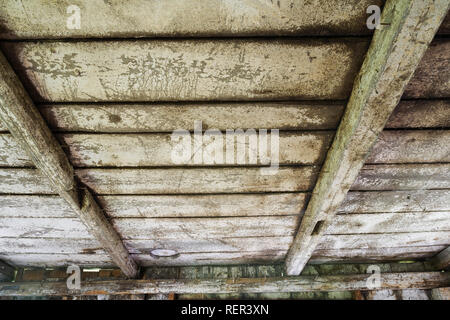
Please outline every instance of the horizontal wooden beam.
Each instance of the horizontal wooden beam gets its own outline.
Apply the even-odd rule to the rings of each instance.
[[[407,85],[445,16],[450,5],[450,0],[426,0],[420,1],[398,0],[388,0],[384,8],[381,20],[387,25],[376,31],[367,55],[354,84],[353,91],[332,145],[328,153],[304,216],[294,241],[287,256],[286,263],[287,273],[291,275],[299,274],[312,255],[322,236],[332,222],[337,211],[355,180],[366,159],[389,117],[399,101]]]
[[[0,296],[52,296],[113,294],[119,295],[130,294],[162,294],[175,293],[179,294],[188,293],[255,293],[288,292],[335,291],[360,290],[368,290],[370,283],[369,278],[372,274],[360,274],[356,275],[301,276],[294,277],[213,279],[126,280],[100,281],[91,281],[81,282],[81,290],[69,290],[65,282],[21,282],[0,284]],[[450,284],[450,273],[434,272],[415,272],[411,273],[380,273],[380,289],[428,289],[447,286]]]
[[[45,177],[49,179],[54,190],[69,203],[71,207],[88,229],[97,239],[104,248],[110,255],[112,259],[123,271],[128,277],[136,277],[138,272],[137,266],[126,249],[117,233],[107,220],[90,193],[87,189],[79,190],[74,175],[73,168],[58,142],[48,127],[15,73],[2,53],[0,53],[0,119],[31,159],[33,163]]]

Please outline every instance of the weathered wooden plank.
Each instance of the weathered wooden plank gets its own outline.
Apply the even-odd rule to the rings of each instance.
[[[443,246],[427,246],[425,247],[410,247],[388,248],[353,249],[325,250],[315,250],[311,258],[310,263],[329,263],[350,262],[354,263],[363,262],[367,263],[371,261],[376,262],[398,261],[405,260],[426,259],[432,256],[444,248]]]
[[[178,140],[173,141],[170,134],[103,134],[99,135],[81,134],[66,134],[60,137],[63,144],[67,146],[71,163],[76,167],[95,167],[108,166],[112,167],[151,166],[177,166],[225,165],[226,154],[227,156],[225,137],[219,140],[219,146],[222,153],[218,164],[209,162],[218,158],[208,157],[206,146],[211,143],[209,138],[203,138],[203,159],[201,164],[194,157],[195,152],[202,152],[189,145],[191,152],[191,157],[188,163],[177,164],[173,159],[173,151],[182,146],[183,150],[187,150],[185,144],[181,144]],[[333,132],[279,133],[279,164],[285,165],[290,164],[317,164],[322,162],[326,151],[330,145],[333,134]],[[260,156],[257,157],[257,163],[251,163],[248,157],[249,149],[257,151],[258,145],[249,145],[249,138],[245,139],[246,160],[244,164],[237,162],[237,155],[242,145],[238,141],[236,136],[234,144],[234,161],[231,165],[262,165]],[[244,137],[244,133],[235,135]],[[195,140],[193,136],[191,142]]]
[[[173,151],[182,144],[177,140],[172,140],[170,134],[70,134],[58,135],[61,142],[67,150],[72,164],[76,167],[93,167],[172,166],[226,165],[226,147],[225,134],[219,142],[223,153],[218,164],[209,162],[215,159],[210,156],[199,163],[193,157],[186,163],[175,163],[172,157]],[[415,163],[450,162],[450,130],[423,130],[417,131],[397,130],[381,132],[379,139],[365,163]],[[330,147],[333,132],[281,132],[279,136],[279,165],[302,164],[307,165],[323,163],[326,150]],[[20,147],[13,142],[13,138],[7,134],[0,134],[0,138],[6,143],[0,144],[0,154],[3,155],[0,164],[4,166],[32,166],[32,161],[20,151]],[[253,149],[247,137],[245,147],[247,155],[244,163],[238,163],[236,156],[239,152],[240,143],[234,143],[235,160],[231,165],[261,165],[261,160],[258,154],[257,163],[250,162],[248,155],[248,150]],[[208,154],[205,146],[210,142],[209,138],[203,138],[203,158]],[[244,134],[235,134],[240,137]]]
[[[309,259],[327,227],[333,220],[335,214],[358,174],[390,115],[398,103],[407,85],[450,6],[450,0],[413,2],[405,0],[400,1],[388,0],[384,8],[381,20],[391,22],[375,32],[371,45],[355,82],[351,96],[332,145],[328,153],[296,237],[286,259],[287,273],[291,275],[299,274]]]
[[[169,239],[195,238],[200,239],[231,237],[278,236],[292,236],[299,221],[299,216],[265,216],[263,217],[242,217],[210,218],[179,218],[175,219],[167,218],[121,218],[113,219],[113,223],[119,231],[124,239],[144,239],[148,238]],[[410,213],[362,214],[346,214],[336,216],[325,234],[354,234],[377,233],[393,233],[439,231],[450,231],[450,212],[433,212],[427,213],[416,212]]]
[[[414,76],[411,80],[405,91],[404,96],[406,98],[446,98],[450,97],[450,39],[438,39],[431,43],[429,49],[423,58],[421,63],[415,72]]]
[[[362,168],[357,179],[353,184],[351,188],[353,190],[412,190],[417,189],[421,190],[430,189],[448,189],[450,186],[450,164],[406,164],[402,165],[367,165]]]
[[[119,236],[110,224],[88,190],[78,188],[78,181],[76,181],[73,168],[57,140],[48,127],[15,73],[2,53],[0,51],[0,119],[30,157],[33,163],[39,170],[51,183],[52,188],[69,204],[86,227],[96,238],[126,275],[133,278],[137,276],[138,268],[126,250]],[[59,229],[43,226],[39,231],[33,227],[28,230],[24,229],[22,235],[43,234],[61,231],[65,228]],[[20,224],[12,227],[13,232],[20,232],[24,226]]]
[[[309,195],[305,193],[266,193],[264,194],[234,194],[194,195],[132,195],[100,196],[96,197],[107,216],[115,218],[144,218],[195,217],[293,215],[302,213]],[[400,212],[425,212],[450,210],[450,190],[415,190],[410,191],[354,192],[349,192],[344,202],[339,209],[339,213],[377,213]],[[0,200],[0,207],[2,207],[1,217],[76,217],[71,209],[60,197],[51,195],[1,195]]]
[[[301,213],[306,202],[307,193],[278,193],[276,194],[241,194],[233,195],[229,194],[217,195],[180,195],[170,196],[166,195],[144,196],[105,196],[99,197],[99,202],[108,216],[115,218],[120,217],[135,218],[151,217],[149,218],[168,217],[207,217],[230,216],[244,216],[293,215]]]
[[[450,267],[450,247],[447,247],[444,249],[435,256],[432,258],[431,263],[439,269],[449,269]]]
[[[212,128],[222,130],[230,129],[267,128],[274,128],[282,130],[324,130],[336,128],[344,108],[343,103],[302,102],[261,102],[255,103],[235,102],[206,104],[202,103],[194,104],[103,104],[82,105],[72,104],[44,105],[40,107],[40,111],[53,130],[61,131],[104,132],[171,132],[178,129],[193,131],[195,121],[201,120],[204,130]]]
[[[326,234],[346,234],[369,233],[385,233],[408,232],[444,231],[450,231],[450,211],[442,212],[417,212],[407,213],[403,212],[395,213],[352,214],[346,214],[336,215],[328,228],[323,232]]]
[[[106,254],[102,255],[98,254],[42,254],[43,253],[35,254],[6,254],[0,253],[0,259],[19,267],[66,267],[74,264],[85,267],[112,267],[115,265]]]
[[[194,239],[168,239],[164,237],[160,238],[156,236],[153,238],[124,240],[125,245],[131,254],[148,254],[155,248],[175,250],[180,255],[188,253],[215,253],[236,252],[240,253],[253,252],[279,252],[286,253],[293,240],[292,236],[230,238],[231,237]],[[316,250],[329,251],[337,251],[343,249],[349,250],[353,249],[357,250],[368,249],[417,247],[446,246],[450,244],[450,231],[444,231],[432,232],[394,233],[371,234],[325,235]],[[94,254],[104,254],[104,251],[94,239],[39,238],[15,238],[0,238],[0,244],[1,252],[10,254],[27,253],[38,253],[49,254],[53,253]]]
[[[336,129],[343,112],[343,104],[336,102],[323,103],[319,102],[260,102],[256,103],[246,102],[199,104],[74,104],[40,105],[39,110],[52,130],[62,132],[102,132],[106,133],[147,132],[170,132],[182,128],[190,131],[194,131],[194,121],[201,120],[205,129],[213,128],[221,130],[231,129],[266,128],[276,128],[280,130],[329,130]],[[410,128],[450,128],[450,102],[446,100],[404,100],[396,107],[385,127],[393,129]],[[0,131],[5,129],[0,123]]]
[[[77,171],[78,178],[96,193],[103,194],[156,194],[193,193],[229,193],[306,191],[312,188],[315,177],[315,171],[313,167],[280,167],[275,175],[261,175],[261,168],[178,168],[156,169],[82,169]]]
[[[50,196],[38,195],[0,195],[0,206],[1,210],[0,217],[11,217],[24,218],[28,217],[33,218],[49,218],[51,217],[58,218],[68,217],[73,218],[77,217],[71,207],[60,197],[55,195]]]
[[[450,100],[407,100],[405,101],[401,101],[394,111],[386,124],[385,128],[393,129],[402,128],[450,128]]]
[[[174,293],[240,293],[327,291],[368,290],[368,274],[352,275],[314,276],[251,278],[222,279],[196,279],[190,280],[186,279],[172,280],[123,280],[91,282],[85,282],[78,291],[68,290],[66,282],[17,282],[13,284],[6,283],[0,285],[0,294],[4,296],[31,296],[35,295],[44,296],[55,295],[59,296],[72,295],[98,295],[100,292],[106,294],[141,294]],[[450,283],[450,277],[449,273],[429,272],[416,272],[412,273],[384,273],[380,275],[380,289],[412,289],[416,288],[427,289],[446,286]]]
[[[445,162],[450,162],[450,130],[431,130],[409,131],[405,130],[399,131],[393,131],[389,130],[381,133],[370,154],[366,160],[365,164],[378,163],[422,163]]]
[[[432,289],[432,299],[435,300],[446,300],[446,301],[450,300],[450,287],[444,287],[442,288],[438,288]]]
[[[41,175],[37,169],[9,168],[0,168],[0,193],[33,194],[55,194],[55,192],[52,188],[48,180]]]
[[[338,211],[340,213],[372,213],[395,212],[411,212],[418,211],[425,212],[450,210],[450,190],[413,190],[409,191],[392,191],[370,192],[358,192],[352,191],[348,193],[344,201]]]
[[[71,218],[2,218],[0,220],[1,237],[11,237],[24,238],[45,237],[68,238],[86,238],[91,239],[92,237],[87,231],[84,225],[80,221],[79,219]]]
[[[188,194],[286,192],[308,191],[312,189],[317,173],[317,168],[309,167],[280,167],[276,175],[261,175],[260,168],[172,168],[162,169],[158,168],[150,169],[81,169],[76,171],[77,176],[96,193],[104,195],[119,194],[133,195],[138,194],[174,194],[181,193]],[[354,191],[405,190],[450,189],[450,164],[406,164],[404,165],[370,165],[364,166],[352,187]],[[0,168],[0,193],[29,194],[54,194],[50,186],[35,169]]]
[[[270,41],[245,39],[227,40],[176,40],[85,42],[3,42],[1,47],[25,82],[35,101],[81,102],[98,101],[197,101],[285,99],[291,98],[314,99],[344,99],[349,96],[353,79],[356,74],[368,45],[366,39],[333,40],[285,39]]]
[[[112,220],[113,224],[121,234],[123,239],[145,239],[149,238],[166,239],[218,239],[226,237],[243,237],[266,236],[289,236],[293,234],[299,220],[300,216],[267,216],[263,217],[242,217],[212,218],[179,218],[175,219],[167,218],[134,218],[130,219],[122,218]]]
[[[316,250],[329,250],[352,249],[377,248],[396,247],[421,246],[444,246],[450,244],[450,231],[440,231],[438,232],[425,232],[401,233],[364,234],[364,235],[357,234],[339,235],[324,235]]]
[[[277,2],[267,1],[233,0],[229,1],[207,0],[196,1],[195,5],[182,0],[160,1],[133,0],[125,2],[117,1],[84,0],[76,2],[80,9],[81,28],[67,28],[67,20],[73,13],[66,13],[69,6],[74,4],[68,0],[59,1],[53,4],[40,0],[21,4],[13,0],[6,0],[0,6],[0,19],[2,23],[0,39],[72,38],[109,38],[207,36],[239,36],[320,35],[344,35],[367,34],[371,31],[366,27],[366,8],[371,5],[382,5],[383,0],[343,1],[326,1],[315,0],[309,2],[281,0]]]

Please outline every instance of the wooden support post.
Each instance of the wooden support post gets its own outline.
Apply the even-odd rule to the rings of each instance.
[[[138,274],[138,268],[122,242],[118,234],[106,218],[88,190],[79,191],[74,175],[74,171],[67,157],[56,139],[50,130],[3,54],[0,51],[0,119],[18,142],[27,152],[40,172],[50,180],[56,192],[68,202],[86,226],[110,255],[112,259],[122,270],[125,275],[134,279]]]
[[[368,290],[368,278],[371,274],[358,274],[354,275],[304,276],[285,277],[219,279],[190,279],[132,280],[90,281],[82,282],[80,290],[69,290],[65,282],[28,282],[0,283],[0,296],[56,296],[79,295],[97,295],[101,294],[110,295],[145,294],[190,294],[201,293],[205,294],[220,293],[252,293],[295,292]],[[380,277],[380,286],[379,290],[390,289],[396,290],[401,289],[428,289],[448,286],[450,282],[450,273],[434,272],[412,272],[410,273],[382,273]]]
[[[421,1],[399,0],[388,0],[382,14],[382,28],[376,31],[364,62],[354,84],[352,94],[332,145],[328,153],[301,224],[286,259],[286,267],[288,275],[296,275],[300,274],[329,225],[364,163],[366,158],[389,117],[401,98],[404,90],[448,10],[450,4],[450,0],[425,0]]]
[[[446,270],[450,269],[450,247],[448,247],[442,251],[432,258],[430,262],[431,262],[433,266],[439,270]]]
[[[0,262],[0,282],[5,281],[9,281],[13,280],[15,271],[15,269],[9,265],[1,261]]]

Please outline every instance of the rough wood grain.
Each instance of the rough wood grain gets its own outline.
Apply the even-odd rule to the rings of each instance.
[[[311,258],[310,263],[314,264],[315,263],[319,264],[326,263],[345,263],[347,262],[356,263],[400,261],[423,260],[431,257],[444,248],[444,246],[427,246],[423,247],[403,247],[385,248],[351,249],[327,250],[315,250]]]
[[[356,180],[351,187],[352,190],[415,190],[438,189],[449,189],[450,185],[450,164],[405,164],[403,165],[367,165],[362,168]]]
[[[174,40],[86,42],[3,42],[1,47],[22,78],[35,101],[79,102],[104,101],[212,101],[282,99],[294,98],[311,99],[344,99],[349,96],[353,80],[361,63],[368,44],[366,39],[355,39],[334,40],[282,39],[271,41],[246,39],[226,40]]]
[[[195,120],[201,120],[205,131],[212,128],[222,130],[230,129],[267,128],[274,128],[282,130],[332,130],[337,127],[344,108],[343,103],[302,102],[262,102],[256,103],[234,102],[230,103],[164,104],[96,104],[88,105],[71,104],[43,105],[39,109],[53,130],[61,131],[104,132],[171,132],[178,129],[193,131]]]
[[[78,184],[75,179],[73,167],[64,153],[60,145],[48,127],[6,59],[0,52],[0,119],[23,148],[28,154],[33,163],[50,182],[52,187],[60,196],[64,198],[87,228],[93,233],[112,258],[127,276],[134,278],[138,274],[137,266],[126,250],[119,236],[111,226],[88,190],[78,190]],[[42,225],[38,228],[34,227],[27,229],[27,225],[20,224],[9,226],[2,225],[2,235],[7,236],[18,232],[20,236],[38,235],[55,233],[60,237],[64,236],[61,232],[67,230],[65,235],[73,233],[73,237],[84,237],[76,233],[82,229],[77,220],[72,219],[69,226],[55,225],[49,226]],[[4,223],[3,219],[0,223]]]
[[[206,193],[233,193],[293,191],[306,191],[311,189],[315,180],[315,171],[313,167],[280,167],[276,175],[261,175],[260,168],[179,168],[157,169],[83,169],[76,171],[80,180],[97,193],[102,194],[147,194]]]
[[[77,177],[97,194],[106,195],[126,194],[130,195],[169,194],[181,194],[246,193],[273,192],[290,192],[307,191],[312,189],[318,169],[314,167],[280,167],[276,175],[261,176],[260,168],[252,168],[172,168],[162,169],[158,168],[150,169],[82,169],[76,171]],[[450,164],[405,164],[403,165],[365,165],[351,188],[356,191],[404,190],[450,189]],[[0,193],[27,194],[53,194],[51,187],[35,169],[0,168]]]
[[[262,102],[256,103],[242,102],[216,103],[140,104],[64,104],[40,105],[39,110],[52,130],[60,132],[100,132],[105,133],[148,132],[169,132],[182,128],[194,131],[194,120],[201,120],[204,129],[215,128],[221,130],[231,129],[266,128],[277,128],[281,130],[336,130],[344,108],[343,104],[336,102],[299,102]],[[392,114],[385,127],[390,129],[415,128],[450,128],[450,102],[446,100],[406,100],[400,102]],[[0,124],[0,131],[7,129]]]
[[[10,264],[19,267],[66,267],[73,264],[78,265],[81,267],[114,267],[114,262],[105,254],[64,254],[41,254],[43,253],[35,254],[16,254],[0,253],[0,258]]]
[[[431,43],[431,44],[421,63],[415,72],[414,76],[411,80],[406,89],[404,95],[405,98],[450,98],[450,39],[438,39]]]
[[[367,284],[368,274],[354,275],[312,276],[282,277],[278,278],[257,278],[215,279],[189,280],[185,279],[173,280],[122,280],[93,282],[85,282],[81,289],[76,291],[69,291],[65,282],[26,282],[6,283],[0,285],[0,294],[4,296],[14,295],[18,296],[81,295],[118,294],[137,294],[176,293],[218,293],[273,292],[333,291],[352,290],[368,290]],[[446,286],[450,283],[450,277],[448,273],[431,272],[415,273],[381,273],[381,289],[409,289],[416,288],[427,289]]]
[[[72,15],[66,13],[67,8],[75,3],[66,0],[51,3],[42,0],[20,3],[13,0],[2,1],[0,8],[0,20],[2,24],[0,31],[0,38],[7,39],[64,38],[117,38],[211,36],[240,36],[319,35],[349,35],[370,33],[366,26],[366,8],[370,5],[382,5],[383,0],[346,1],[342,0],[326,1],[315,0],[304,3],[298,0],[261,1],[239,0],[203,0],[192,3],[181,0],[171,0],[162,2],[151,0],[114,1],[84,0],[75,2],[80,7],[81,29],[70,29],[66,27],[66,20]]]
[[[11,168],[0,168],[0,193],[6,194],[10,193],[15,194],[53,194],[57,193],[52,189],[50,182],[41,175],[37,169]]]
[[[425,232],[401,233],[364,234],[364,235],[357,234],[339,235],[324,235],[316,250],[330,250],[351,249],[361,249],[397,247],[422,246],[444,246],[450,244],[450,231],[441,231],[439,232]]]
[[[391,22],[375,32],[371,45],[355,82],[351,96],[332,145],[329,151],[296,237],[286,259],[286,268],[289,275],[299,274],[311,256],[326,228],[332,222],[337,209],[341,204],[363,165],[366,158],[392,112],[398,103],[408,83],[447,12],[450,5],[449,0],[412,2],[388,0],[384,8],[381,20]]]
[[[338,213],[372,213],[395,212],[413,212],[417,211],[422,212],[441,211],[450,210],[450,190],[412,190],[410,191],[392,191],[370,192],[360,192],[350,191],[338,211]]]
[[[221,144],[223,152],[220,163],[209,164],[208,160],[213,157],[206,158],[207,146],[210,141],[206,137],[203,141],[203,163],[197,163],[194,158],[194,153],[199,151],[192,149],[191,160],[187,163],[178,164],[173,162],[172,153],[181,142],[171,140],[171,134],[103,134],[99,135],[79,134],[66,134],[59,137],[67,148],[72,164],[76,167],[103,167],[166,166],[198,166],[225,165],[226,145],[224,137]],[[280,165],[295,164],[301,164],[308,165],[321,163],[332,139],[333,133],[329,132],[316,132],[312,133],[280,133],[279,140],[279,161]],[[236,162],[240,143],[234,142],[235,157],[233,165],[251,165],[248,156],[249,149],[254,147],[249,145],[248,137],[245,144],[246,159],[244,164]],[[261,165],[261,160],[258,155],[257,163],[252,165]],[[237,134],[237,136],[244,136],[244,134]]]
[[[148,133],[146,134],[69,134],[57,135],[66,150],[72,164],[76,167],[90,167],[187,166],[198,166],[225,165],[226,145],[224,137],[222,141],[223,155],[219,163],[209,164],[208,158],[204,158],[202,163],[197,163],[193,157],[186,163],[174,163],[171,152],[181,143],[176,140],[172,141],[170,134],[162,134]],[[419,163],[450,162],[450,130],[416,130],[412,131],[404,130],[389,130],[382,133],[365,163]],[[333,132],[298,132],[281,132],[279,136],[279,165],[308,165],[321,164],[331,143]],[[33,162],[24,154],[11,136],[7,134],[0,134],[0,165],[7,166],[32,166]],[[247,137],[245,147],[247,155],[244,163],[238,163],[236,156],[232,165],[255,165],[248,160],[249,141]],[[203,155],[205,156],[209,139],[205,138],[203,144]],[[234,142],[235,155],[238,154],[239,143]],[[261,160],[258,156],[256,165],[261,165]]]
[[[450,162],[450,130],[430,130],[410,131],[406,130],[398,131],[392,131],[388,130],[381,133],[371,152],[365,162],[366,164],[379,163],[421,163],[444,162]]]
[[[393,129],[400,128],[450,128],[450,100],[408,100],[406,101],[401,101],[394,111],[386,124],[385,128]]]

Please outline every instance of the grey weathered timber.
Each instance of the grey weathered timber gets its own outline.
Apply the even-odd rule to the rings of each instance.
[[[122,243],[120,237],[112,227],[92,197],[89,191],[83,190],[79,192],[73,169],[60,145],[47,126],[3,54],[0,53],[0,119],[19,143],[43,175],[49,179],[55,191],[67,201],[85,225],[96,237],[115,262],[128,277],[136,277],[138,272],[137,266]]]
[[[449,0],[429,1],[402,1],[386,1],[381,20],[388,25],[376,31],[365,60],[355,81],[354,88],[334,141],[329,151],[296,237],[287,256],[286,263],[287,272],[291,275],[299,274],[311,256],[327,228],[332,222],[336,212],[363,165],[366,158],[392,112],[398,103],[404,90],[448,10],[450,4]]]
[[[84,0],[73,2],[66,0],[50,2],[43,0],[18,2],[13,0],[3,0],[0,5],[0,20],[2,24],[0,31],[0,38],[7,39],[64,38],[116,38],[214,36],[244,36],[317,35],[344,35],[367,34],[371,32],[366,26],[366,8],[371,5],[383,5],[383,0],[331,0],[325,1],[317,0],[305,2],[300,0],[258,1],[246,0],[198,0],[194,2],[181,0],[138,0],[118,1]],[[80,7],[80,29],[66,27],[67,21],[74,13],[67,12],[69,6],[75,4]]]
[[[234,168],[230,167],[218,168],[178,168],[94,169],[82,169],[76,170],[76,174],[95,194],[106,195],[188,194],[243,193],[278,192],[298,192],[312,190],[319,168],[310,166],[294,167],[282,166],[275,175],[262,176],[260,169],[256,167]],[[363,167],[356,181],[352,186],[352,190],[359,191],[406,190],[450,189],[450,164],[442,163],[434,164],[417,164],[367,165]],[[6,194],[10,193],[27,195],[36,194],[55,194],[51,186],[36,169],[12,168],[0,168],[0,193]]]
[[[34,101],[59,102],[89,102],[193,101],[286,100],[290,98],[316,100],[348,99],[352,88],[352,81],[360,66],[368,46],[368,39],[350,38],[328,39],[279,39],[272,41],[257,39],[228,39],[166,40],[63,42],[1,42],[0,46],[24,82]]]
[[[15,269],[9,265],[4,262],[0,260],[0,282],[5,281],[9,281],[13,280],[15,272]]]
[[[450,267],[450,247],[447,247],[436,255],[431,261],[432,264],[438,269],[449,269]]]
[[[429,49],[425,54],[414,75],[407,87],[404,94],[404,98],[420,98],[424,99],[435,98],[450,98],[450,41],[447,37],[442,39],[437,39],[431,43]]]
[[[227,148],[225,134],[215,137],[214,152],[218,150],[222,151],[219,157],[212,157],[211,148],[206,147],[213,141],[208,137],[203,138],[203,149],[196,151],[202,155],[202,161],[196,161],[191,148],[191,158],[180,163],[174,162],[172,156],[173,150],[181,146],[180,141],[171,139],[171,135],[167,133],[161,134],[157,133],[73,134],[68,133],[56,135],[69,153],[69,158],[74,167],[109,167],[192,166],[221,166],[228,165],[249,166],[262,165],[261,156],[257,154],[256,145],[252,145],[243,133],[235,133],[234,154],[238,154],[243,145],[246,153],[245,161],[238,161],[236,156],[231,163],[226,163]],[[419,163],[450,162],[450,130],[389,130],[381,133],[365,163]],[[279,165],[320,165],[323,161],[333,138],[334,132],[330,131],[290,131],[279,133],[279,152],[278,159]],[[31,160],[9,134],[0,134],[0,165],[7,166],[29,166],[33,164]],[[256,157],[255,161],[249,162],[249,150],[254,150]],[[261,141],[261,137],[256,130],[258,141]],[[240,139],[245,139],[245,144],[239,143]],[[274,158],[274,153],[269,153],[270,157]],[[192,135],[191,141],[195,140]]]
[[[214,128],[221,130],[243,128],[276,128],[280,130],[336,130],[344,110],[343,102],[292,102],[261,102],[257,103],[241,102],[216,103],[158,104],[153,103],[141,104],[109,104],[105,103],[79,104],[47,104],[37,106],[49,127],[54,131],[61,132],[100,132],[104,133],[169,132],[182,128],[194,131],[194,120],[201,120],[204,129]],[[402,100],[395,109],[385,127],[390,129],[415,128],[450,128],[450,100]],[[0,131],[7,129],[0,124]]]
[[[5,283],[0,284],[0,295],[5,296],[46,296],[118,294],[199,293],[235,293],[290,292],[325,291],[367,290],[369,274],[351,275],[305,276],[288,277],[246,278],[224,279],[208,279],[148,280],[122,280],[100,281],[87,281],[82,283],[80,290],[68,290],[65,282],[27,282]],[[381,280],[380,289],[429,289],[439,287],[448,286],[450,282],[450,273],[432,272],[415,272],[413,273],[383,273],[379,276]]]

